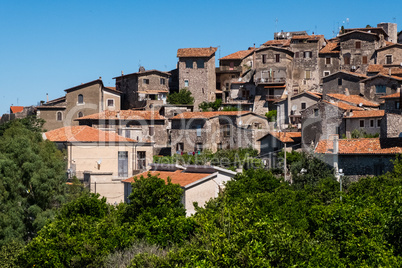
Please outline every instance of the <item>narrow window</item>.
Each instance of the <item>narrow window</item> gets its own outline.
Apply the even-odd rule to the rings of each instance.
[[[108,99],[107,102],[108,107],[114,107],[114,99]]]
[[[400,109],[400,102],[399,101],[395,101],[395,109],[398,110]]]
[[[176,148],[177,152],[182,152],[184,149],[184,143],[177,143]]]
[[[299,52],[296,52],[295,54],[295,58],[299,58]]]
[[[362,59],[362,64],[367,64],[368,62],[368,57],[367,56],[363,56]]]
[[[138,151],[137,154],[137,169],[141,170],[146,169],[146,152],[144,151]]]
[[[306,109],[306,103],[304,102],[301,103],[301,108],[302,110]]]
[[[361,47],[361,41],[356,41],[355,46],[356,49],[360,49]]]
[[[81,112],[78,113],[78,118],[79,118],[83,117],[83,113]]]
[[[319,116],[319,110],[318,109],[314,109],[314,116],[317,117]]]
[[[311,77],[311,71],[310,70],[306,70],[305,73],[305,77],[306,79],[310,79]]]
[[[126,151],[119,151],[118,154],[118,176],[121,177],[128,177],[128,152]]]
[[[380,128],[381,126],[381,119],[377,119],[377,128]]]
[[[330,57],[326,57],[325,60],[325,64],[330,65],[331,63],[331,58]]]
[[[62,112],[58,111],[60,112],[57,112],[57,121],[62,121],[63,120],[62,117]]]
[[[149,126],[149,135],[152,136],[154,135],[154,126]]]
[[[192,69],[193,67],[193,61],[191,60],[186,60],[186,68]]]
[[[165,82],[165,78],[160,78],[160,83],[161,85],[165,85],[166,81]]]
[[[360,120],[360,127],[363,128],[365,127],[365,120]]]
[[[266,62],[266,54],[263,54],[262,57],[262,63],[265,64]]]
[[[374,126],[374,119],[370,119],[370,128],[374,128],[375,124]]]
[[[280,54],[275,54],[275,62],[280,62]]]
[[[392,55],[386,55],[386,64],[392,64]]]
[[[201,137],[201,132],[202,130],[201,125],[198,125],[196,126],[197,130],[197,137]]]
[[[229,83],[225,83],[225,89],[228,90],[229,90]]]
[[[184,87],[189,87],[189,80],[184,80]]]
[[[84,103],[83,95],[81,94],[79,94],[78,97],[78,103],[80,104]]]
[[[204,60],[202,59],[197,59],[197,68],[199,69],[203,69],[204,67]]]
[[[344,55],[344,63],[345,65],[349,65],[350,63],[350,56],[348,55]]]
[[[338,85],[341,86],[342,84],[342,78],[338,78]]]

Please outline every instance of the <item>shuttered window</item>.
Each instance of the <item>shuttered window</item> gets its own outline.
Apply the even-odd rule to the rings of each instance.
[[[126,151],[119,151],[118,154],[118,176],[121,177],[128,177],[128,152]]]

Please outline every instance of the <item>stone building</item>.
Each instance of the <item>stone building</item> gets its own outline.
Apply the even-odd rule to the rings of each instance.
[[[402,108],[400,104],[402,103],[402,100],[400,92],[396,92],[396,93],[380,97],[380,99],[384,100],[384,102],[383,106],[386,113],[401,113],[401,110]]]
[[[383,28],[387,35],[386,41],[392,42],[393,43],[397,43],[398,41],[398,37],[397,24],[395,23],[381,23],[377,24],[378,29],[379,28]]]
[[[108,203],[122,202],[124,197],[124,188],[121,181],[127,179],[135,174],[146,170],[148,164],[152,162],[152,143],[148,142],[140,142],[120,136],[113,132],[104,131],[86,126],[73,126],[56,129],[43,134],[44,138],[49,140],[55,142],[58,148],[65,150],[67,154],[67,172],[70,178],[74,176],[83,181],[84,185],[88,186],[91,192],[98,193],[106,198]]]
[[[226,112],[204,112],[182,113],[170,119],[171,123],[171,149],[172,153],[192,153],[208,149],[215,153],[219,149],[231,149],[252,147],[258,149],[256,145],[256,140],[266,134],[269,129],[267,118],[253,113],[244,111]]]
[[[350,138],[353,131],[357,129],[363,131],[368,134],[374,135],[378,134],[379,135],[381,131],[381,121],[385,114],[384,110],[365,110],[363,111],[353,111],[349,112],[344,115],[346,138]]]
[[[401,66],[402,62],[402,44],[390,44],[392,45],[387,45],[376,50],[376,63],[388,67],[397,66],[395,67]]]
[[[70,88],[65,90],[66,94],[65,96],[47,102],[37,107],[37,117],[45,120],[44,129],[51,130],[67,126],[79,125],[75,119],[92,114],[107,111],[120,111],[120,102],[121,92],[116,90],[115,88],[104,87],[102,80],[98,79],[93,81]]]
[[[9,121],[17,119],[21,119],[26,117],[28,116],[35,115],[36,113],[36,108],[33,106],[10,106],[10,113],[4,114],[0,117],[0,125]]]
[[[339,59],[340,51],[340,47],[339,40],[335,39],[337,40],[329,40],[325,46],[319,51],[319,59],[318,66],[320,78],[321,79],[339,71],[340,69],[340,57]]]
[[[126,110],[133,108],[138,108],[149,109],[166,104],[167,95],[169,92],[169,83],[170,73],[154,70],[146,70],[141,66],[139,72],[119,76],[112,79],[116,79],[116,89],[123,92],[122,105],[122,109]]]
[[[348,94],[358,95],[363,91],[361,81],[367,78],[366,75],[355,72],[351,72],[343,70],[328,75],[322,78],[322,93],[325,95],[329,93],[345,94],[350,93]]]
[[[80,125],[87,125],[101,130],[114,132],[127,138],[130,138],[140,142],[154,142],[154,154],[170,154],[170,147],[168,139],[168,135],[169,129],[166,118],[160,115],[158,111],[120,110],[122,111],[107,111],[100,113],[93,114],[76,119]]]
[[[370,77],[361,81],[364,86],[364,96],[369,99],[376,101],[380,101],[382,97],[396,93],[400,91],[402,86],[402,78],[397,76],[385,75],[380,73]]]
[[[398,110],[394,110],[394,112],[390,113],[387,112],[381,121],[381,131],[380,136],[382,139],[391,138],[402,138],[402,110],[400,109]]]
[[[209,102],[215,101],[216,87],[215,58],[216,47],[210,47],[208,48],[186,48],[178,49],[177,53],[178,61],[179,83],[179,89],[186,88],[191,92],[194,99],[194,109],[198,111],[198,105],[204,101]]]

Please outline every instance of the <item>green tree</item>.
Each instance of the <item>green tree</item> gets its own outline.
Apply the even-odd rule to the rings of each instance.
[[[199,109],[200,109],[205,112],[206,111],[210,111],[210,110],[214,111],[218,111],[219,109],[222,105],[222,99],[217,99],[213,102],[205,102],[205,101],[200,104],[199,105]]]
[[[189,105],[194,103],[194,99],[191,95],[191,90],[190,92],[187,88],[183,88],[178,92],[173,93],[168,95],[167,101],[171,104],[178,104]]]
[[[277,110],[272,110],[268,112],[265,115],[267,118],[269,122],[275,122],[277,117]]]

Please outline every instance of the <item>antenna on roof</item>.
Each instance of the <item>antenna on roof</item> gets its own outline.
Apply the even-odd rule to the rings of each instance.
[[[278,18],[276,18],[275,21],[275,32],[277,32]]]

